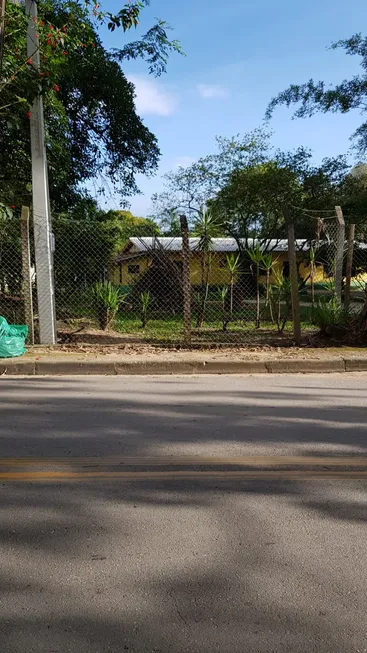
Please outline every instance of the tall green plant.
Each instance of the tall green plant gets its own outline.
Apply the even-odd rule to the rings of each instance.
[[[271,308],[271,312],[279,333],[282,333],[290,316],[292,307],[291,298],[291,288],[290,279],[279,274],[274,276],[274,282],[269,287],[269,300]],[[285,309],[282,311],[282,306]]]
[[[149,291],[145,291],[141,293],[140,298],[141,317],[142,325],[142,329],[143,327],[144,329],[147,324],[148,320],[148,310],[151,303],[151,296]]]
[[[310,262],[310,274],[311,292],[311,296],[312,308],[314,307],[315,301],[315,284],[316,262],[316,254],[315,249],[312,245],[310,248],[309,254]]]
[[[265,300],[265,311],[269,307],[270,311],[270,315],[272,322],[274,321],[272,311],[272,306],[269,299],[270,283],[270,279],[273,268],[275,263],[276,263],[277,259],[274,260],[271,253],[264,253],[262,256],[262,265],[266,272]]]
[[[240,267],[240,255],[229,254],[226,258],[226,262],[230,275],[230,319],[232,319],[233,315],[234,284],[237,273],[238,274]]]
[[[226,308],[226,300],[228,293],[228,286],[225,286],[218,288],[218,293],[221,304],[221,308],[222,328],[223,332],[227,331],[227,328],[229,320]]]
[[[256,328],[260,328],[260,269],[263,264],[263,255],[258,242],[255,247],[248,249],[248,254],[251,260],[255,264],[256,282]]]
[[[94,307],[99,324],[100,330],[105,330],[111,326],[118,310],[120,306],[124,301],[128,293],[123,293],[119,287],[115,286],[109,281],[97,282],[92,289],[92,299]]]
[[[199,239],[197,250],[200,254],[201,274],[201,298],[197,318],[197,327],[201,328],[204,321],[209,288],[209,279],[212,262],[212,256],[213,246],[212,239],[221,234],[221,226],[218,217],[214,215],[211,209],[204,209],[202,208],[194,225],[194,233]]]

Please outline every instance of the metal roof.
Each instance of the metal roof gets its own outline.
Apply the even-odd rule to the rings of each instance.
[[[131,237],[128,243],[134,245],[139,252],[149,251],[153,249],[163,249],[167,251],[179,252],[182,251],[182,237]],[[265,240],[247,239],[247,246],[252,247],[258,243],[263,251],[285,252],[288,251],[288,241],[285,239],[276,240],[276,239]],[[213,238],[211,242],[212,244],[211,249],[215,252],[234,252],[238,251],[238,246],[237,241],[233,238]],[[189,237],[190,251],[198,250],[200,238],[196,237]],[[303,239],[301,240],[296,240],[296,248],[299,250],[306,250],[310,248],[307,240]],[[246,248],[246,242],[243,238],[242,243]],[[129,247],[125,247],[125,252],[128,248]]]

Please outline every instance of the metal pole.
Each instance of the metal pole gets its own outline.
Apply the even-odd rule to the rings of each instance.
[[[40,342],[44,344],[56,344],[56,329],[53,266],[51,223],[47,170],[47,163],[45,143],[43,105],[42,98],[39,94],[33,103],[30,120],[32,172],[33,217],[34,227],[35,254]],[[27,55],[32,61],[34,67],[39,71],[40,65],[39,46],[37,37],[37,4],[32,0],[25,0],[26,13],[29,18],[27,34]]]
[[[346,279],[345,284],[344,303],[344,307],[348,309],[350,302],[350,293],[352,272],[353,258],[354,250],[355,228],[355,224],[349,224],[348,243],[347,257],[346,270]]]
[[[335,273],[335,296],[341,305],[342,293],[343,269],[344,244],[345,240],[345,224],[342,210],[340,206],[335,207],[337,218],[337,237],[336,250]]]
[[[22,260],[23,291],[24,297],[24,310],[25,322],[28,327],[28,337],[31,344],[34,344],[33,304],[32,293],[31,266],[30,246],[29,237],[29,207],[23,206],[21,213],[21,238]]]
[[[182,215],[180,218],[180,223],[182,238],[183,273],[183,299],[184,307],[183,305],[184,317],[184,341],[187,346],[191,346],[191,295],[190,272],[190,251],[189,244],[188,225],[186,216]]]
[[[299,346],[301,342],[300,308],[299,299],[299,288],[297,264],[296,253],[294,229],[294,224],[291,218],[287,207],[283,206],[283,212],[284,218],[287,225],[288,233],[288,254],[291,290],[293,324],[295,344]]]

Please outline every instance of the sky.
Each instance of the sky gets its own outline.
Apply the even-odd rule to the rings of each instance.
[[[149,75],[146,64],[141,61],[125,63],[124,72],[136,86],[136,107],[145,124],[157,136],[161,154],[159,171],[153,178],[139,177],[138,182],[143,194],[130,199],[132,213],[142,216],[150,215],[151,195],[163,189],[163,174],[181,165],[185,166],[200,157],[215,152],[215,136],[232,136],[245,133],[262,125],[266,107],[271,98],[292,83],[303,83],[311,77],[333,84],[359,72],[359,59],[327,48],[332,42],[348,37],[357,32],[367,33],[367,3],[363,0],[309,0],[305,4],[291,0],[151,0],[151,6],[145,10],[136,34],[129,33],[128,40],[138,37],[152,25],[156,17],[163,18],[173,27],[172,37],[180,40],[187,56],[171,55],[166,74],[157,79]],[[304,119],[292,120],[292,110],[284,107],[277,109],[270,123],[273,146],[288,151],[302,145],[311,148],[316,163],[327,157],[346,153],[350,147],[350,135],[362,121],[359,110],[344,115],[326,114]],[[106,31],[102,36],[106,47],[119,47],[127,40],[121,33],[110,34]],[[107,10],[118,11],[123,0],[109,0]],[[107,202],[111,208],[117,208],[117,199],[110,198]]]

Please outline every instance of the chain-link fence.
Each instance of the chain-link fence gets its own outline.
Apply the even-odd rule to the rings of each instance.
[[[162,237],[153,232],[124,239],[116,222],[57,217],[53,221],[53,269],[55,306],[58,343],[116,344],[147,343],[158,345],[216,346],[221,345],[272,345],[291,344],[293,337],[291,289],[288,241],[281,238],[251,239],[189,237],[186,261],[181,237]],[[315,237],[312,241],[296,239],[296,252],[302,332],[304,336],[313,330],[312,309],[322,298],[348,302],[356,312],[365,300],[367,277],[367,246],[358,230],[350,241],[349,227],[344,231],[337,218],[315,221]],[[25,323],[34,325],[35,341],[40,341],[40,318],[39,303],[43,296],[42,280],[35,263],[33,225],[27,238],[25,224],[14,212],[2,212],[0,219],[0,313],[11,323]],[[354,247],[348,272],[348,251],[350,256],[350,242]]]
[[[345,305],[350,307],[356,313],[360,312],[361,308],[366,304],[367,298],[367,243],[365,239],[365,234],[358,225],[350,225],[348,235],[348,244],[344,258],[344,266],[343,270],[345,275],[346,288],[345,289]]]

